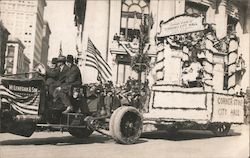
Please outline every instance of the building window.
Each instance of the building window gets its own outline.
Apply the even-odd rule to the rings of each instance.
[[[10,57],[14,57],[15,47],[11,45],[9,46],[8,47],[8,55],[6,56]]]
[[[122,0],[121,19],[121,26],[120,30],[121,40],[131,41],[135,38],[138,38],[140,34],[140,26],[143,20],[147,20],[149,16],[149,4],[150,0]]]
[[[185,4],[185,13],[188,14],[193,14],[202,15],[206,21],[206,14],[209,7],[203,4],[190,1],[186,1]]]
[[[13,69],[14,68],[8,67],[7,70],[7,74],[11,74]]]
[[[235,31],[236,30],[236,26],[239,20],[229,15],[228,16],[228,20],[227,18],[228,23],[227,28],[227,33],[229,34]]]

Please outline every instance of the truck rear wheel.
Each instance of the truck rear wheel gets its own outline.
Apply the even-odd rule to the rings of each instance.
[[[228,133],[230,129],[231,125],[232,124],[226,123],[212,123],[211,125],[210,123],[209,130],[211,130],[215,136],[226,136]]]
[[[172,135],[176,135],[179,129],[176,127],[172,127],[168,129],[167,130],[168,134]]]
[[[73,136],[77,138],[86,138],[90,136],[93,132],[93,130],[89,129],[86,127],[85,128],[83,123],[82,123],[78,120],[73,120],[71,124],[71,126],[84,126],[82,128],[76,127],[70,127],[68,130],[69,133]]]
[[[116,141],[117,142],[123,144],[132,144],[136,142],[139,138],[141,134],[143,125],[142,122],[142,117],[138,110],[136,108],[128,106],[124,106],[115,110],[111,117],[109,125],[109,129],[112,135],[112,136]]]

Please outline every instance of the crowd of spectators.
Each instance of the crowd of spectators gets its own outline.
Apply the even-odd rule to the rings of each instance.
[[[94,104],[96,104],[97,110],[101,113],[106,114],[110,114],[116,109],[121,106],[132,106],[140,110],[141,111],[146,111],[148,107],[149,92],[148,81],[145,82],[140,84],[141,83],[137,80],[133,79],[129,77],[129,78],[125,84],[121,85],[120,84],[114,85],[111,80],[105,83],[96,83],[88,84],[87,93],[88,98],[93,98],[96,100]]]

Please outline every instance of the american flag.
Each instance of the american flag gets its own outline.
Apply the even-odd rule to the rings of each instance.
[[[0,85],[0,100],[3,105],[5,104],[9,104],[14,110],[21,114],[27,114],[36,115],[38,114],[38,110],[40,99],[40,95],[38,90],[38,92],[33,94],[29,96],[25,96],[25,97],[11,91],[9,89],[2,85]]]
[[[106,81],[110,80],[112,76],[112,72],[111,68],[106,61],[102,58],[101,54],[97,48],[95,46],[92,41],[88,38],[88,43],[86,57],[86,63],[85,65],[96,69],[98,72],[98,76],[101,80],[102,81]]]

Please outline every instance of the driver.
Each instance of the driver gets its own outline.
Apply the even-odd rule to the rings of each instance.
[[[58,80],[60,84],[62,84],[66,82],[66,75],[69,70],[69,67],[65,64],[66,62],[66,57],[64,56],[59,56],[58,58],[57,65],[59,69]]]
[[[51,96],[53,93],[55,88],[54,84],[55,85],[58,79],[59,68],[57,66],[57,58],[52,58],[51,65],[50,63],[49,67],[46,72],[46,79],[45,83],[48,87],[48,92]]]
[[[59,97],[59,92],[61,88],[61,85],[65,83],[66,81],[66,77],[68,70],[69,72],[69,67],[65,64],[66,62],[66,57],[61,55],[60,55],[57,60],[57,67],[58,71],[57,76],[57,82],[55,82],[52,86],[55,90],[53,92],[53,102],[57,102],[56,101]]]

